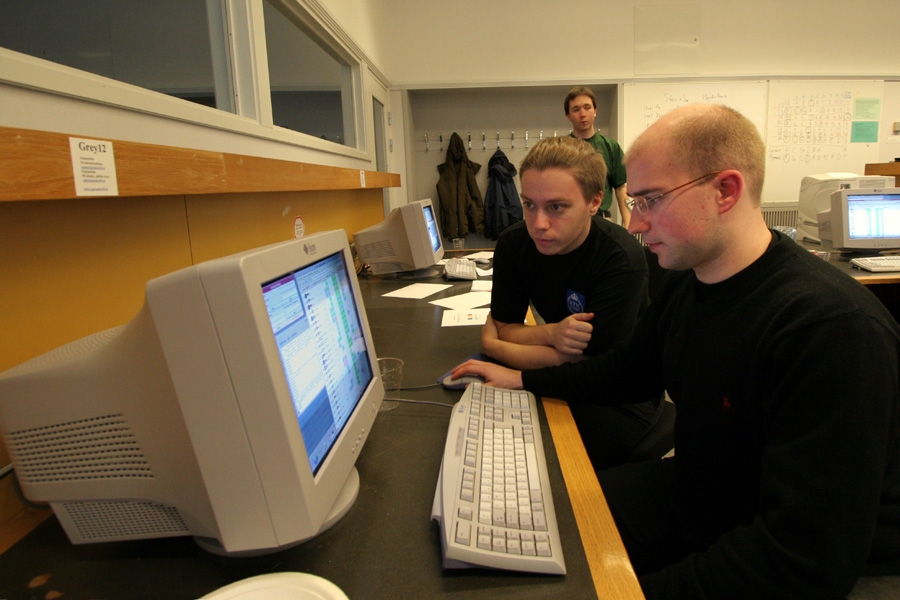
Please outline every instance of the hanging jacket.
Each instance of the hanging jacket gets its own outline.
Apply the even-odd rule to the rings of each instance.
[[[439,176],[437,191],[441,209],[441,226],[443,235],[448,238],[465,237],[469,232],[484,233],[484,203],[476,182],[475,176],[482,165],[470,161],[467,157],[462,139],[455,131],[449,141],[445,162],[438,166]]]
[[[488,162],[488,183],[484,201],[485,213],[485,236],[496,240],[501,232],[511,225],[523,219],[523,212],[518,192],[515,185],[514,178],[517,173],[515,166],[511,162],[499,147]]]

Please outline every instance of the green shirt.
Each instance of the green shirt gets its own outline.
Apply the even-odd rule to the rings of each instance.
[[[609,211],[614,198],[614,190],[627,182],[626,170],[623,162],[624,152],[617,142],[596,132],[591,138],[584,139],[603,157],[607,167],[607,178],[603,193],[603,198],[599,211]],[[573,133],[570,137],[577,137]]]

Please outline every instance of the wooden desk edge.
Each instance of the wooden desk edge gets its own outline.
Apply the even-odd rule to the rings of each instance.
[[[644,596],[592,466],[585,450],[570,410],[564,401],[551,398],[543,398],[544,409],[579,530],[598,598],[632,599],[643,600]]]
[[[0,526],[0,555],[1,555],[23,538],[42,522],[53,514],[50,510],[41,510],[30,508],[24,508]]]

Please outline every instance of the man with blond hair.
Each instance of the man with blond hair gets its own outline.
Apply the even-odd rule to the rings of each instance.
[[[595,216],[603,198],[606,169],[602,158],[590,146],[567,136],[544,139],[531,148],[520,167],[524,220],[509,227],[499,238],[494,253],[491,313],[481,335],[484,353],[514,368],[535,368],[571,362],[601,353],[627,338],[648,304],[648,271],[644,252],[637,240],[620,226]],[[633,450],[660,414],[660,394],[652,400],[620,407],[607,407],[585,404],[572,410],[593,465],[598,469],[620,464],[631,456]],[[535,326],[524,323],[529,305],[541,322]]]

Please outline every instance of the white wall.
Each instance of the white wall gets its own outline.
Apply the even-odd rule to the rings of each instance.
[[[601,81],[672,75],[710,77],[839,76],[843,75],[900,76],[900,38],[895,29],[900,20],[900,2],[893,0],[826,1],[816,0],[695,0],[691,2],[656,0],[569,0],[563,3],[547,0],[455,0],[451,3],[423,0],[369,0],[367,5],[379,5],[391,27],[391,34],[381,40],[384,66],[394,86],[409,88],[451,86],[459,83],[496,85],[516,82]],[[691,72],[642,74],[635,66],[635,31],[660,41],[677,37],[678,32],[698,33],[698,59]],[[673,15],[697,13],[699,24],[677,19],[635,19],[635,7],[654,6]]]

